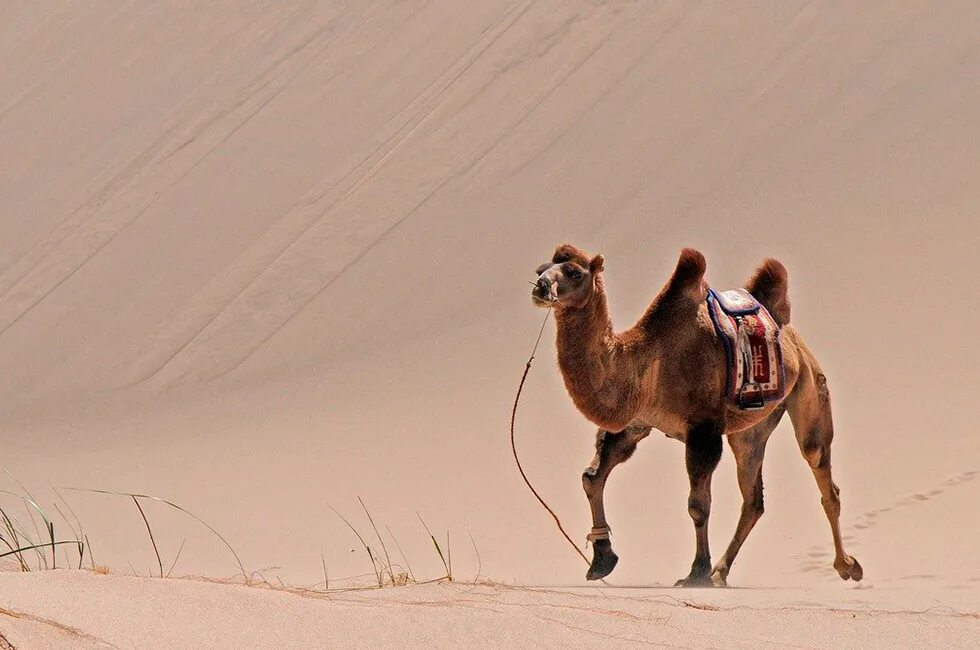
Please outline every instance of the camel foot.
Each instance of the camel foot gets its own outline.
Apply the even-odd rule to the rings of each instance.
[[[716,586],[712,579],[712,577],[705,573],[697,575],[692,574],[677,581],[674,586],[677,587],[693,588],[702,587],[712,587]]]
[[[847,580],[861,581],[863,577],[863,569],[859,562],[852,556],[846,555],[834,562],[834,567],[842,579]]]
[[[615,567],[619,558],[613,551],[609,540],[596,540],[593,544],[593,559],[586,576],[587,580],[593,581],[601,579],[609,575]]]
[[[727,578],[728,570],[720,567],[713,571],[710,578],[713,587],[727,587]]]

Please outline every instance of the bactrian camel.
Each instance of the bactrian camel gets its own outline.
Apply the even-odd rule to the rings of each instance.
[[[591,257],[572,245],[558,246],[550,262],[537,267],[532,299],[536,305],[553,308],[557,325],[557,359],[568,392],[580,412],[598,427],[594,458],[581,477],[592,515],[593,558],[586,577],[592,581],[609,575],[619,559],[612,549],[603,503],[603,489],[613,468],[630,458],[636,447],[654,428],[684,443],[690,486],[688,510],[695,527],[696,551],[689,575],[677,582],[677,586],[724,586],[737,553],[763,512],[762,464],[767,440],[785,412],[789,413],[802,454],[812,470],[831,529],[835,551],[834,567],[843,579],[862,580],[862,566],[843,549],[839,520],[841,506],[838,488],[831,476],[831,443],[834,435],[826,376],[790,321],[786,270],[780,262],[767,258],[744,285],[781,326],[780,338],[785,369],[785,397],[756,410],[744,410],[726,399],[726,353],[711,321],[706,304],[705,258],[698,250],[683,249],[671,278],[632,328],[616,334],[612,328],[603,281],[603,256]],[[724,436],[734,452],[743,504],[734,536],[720,561],[712,567],[707,536],[711,501],[711,478],[721,456]]]

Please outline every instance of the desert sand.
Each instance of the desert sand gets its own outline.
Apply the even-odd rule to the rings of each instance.
[[[110,643],[120,647],[384,645],[596,644],[976,647],[980,634],[980,445],[975,424],[980,223],[980,5],[974,2],[757,3],[528,1],[75,3],[38,0],[0,9],[0,464],[4,489],[23,495],[23,483],[49,513],[61,492],[92,542],[83,564],[105,566],[109,575],[62,569],[79,558],[68,544],[57,548],[58,571],[0,572],[0,633],[18,648]],[[654,435],[612,477],[605,498],[621,560],[607,587],[584,582],[585,569],[521,482],[511,459],[507,430],[514,391],[543,315],[529,304],[531,272],[564,240],[604,256],[614,323],[629,326],[658,291],[684,245],[704,251],[713,287],[738,287],[761,258],[774,255],[788,267],[794,320],[829,377],[835,412],[834,468],[848,548],[865,566],[863,583],[840,582],[817,490],[787,421],[773,435],[765,463],[766,511],[737,560],[725,591],[665,589],[688,571],[693,549],[682,444]],[[582,543],[591,522],[579,478],[592,453],[594,429],[569,402],[555,363],[551,323],[528,379],[518,419],[518,444],[527,473]],[[69,488],[147,493],[171,499],[221,531],[259,587],[152,577],[159,565],[133,501]],[[175,575],[243,581],[235,557],[199,522],[159,502],[144,503],[164,563]],[[373,541],[360,496],[395,554],[390,527],[420,583],[446,573],[416,512],[452,552],[455,582],[315,595],[286,590],[358,587],[374,579],[365,552],[333,507]],[[715,475],[710,539],[717,557],[729,540],[741,504],[728,451]],[[5,493],[0,503],[28,521],[23,502]],[[54,516],[58,539],[74,539],[65,519]]]

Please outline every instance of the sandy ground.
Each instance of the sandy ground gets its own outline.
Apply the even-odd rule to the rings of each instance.
[[[793,319],[828,373],[835,411],[834,467],[848,548],[865,565],[865,590],[840,582],[830,565],[833,551],[819,499],[787,421],[774,433],[765,463],[766,511],[734,566],[720,613],[618,599],[612,608],[674,621],[655,628],[681,646],[720,643],[694,634],[704,620],[729,620],[747,636],[813,645],[825,621],[841,632],[826,645],[904,634],[912,645],[948,626],[951,646],[976,621],[944,613],[978,611],[980,448],[975,422],[980,224],[980,6],[975,2],[650,2],[563,0],[204,3],[38,2],[5,4],[0,13],[0,463],[52,510],[54,487],[136,491],[174,499],[223,533],[250,570],[275,583],[315,586],[326,566],[335,584],[361,583],[370,568],[357,541],[329,505],[371,537],[357,497],[394,533],[420,580],[444,573],[417,512],[452,552],[456,577],[489,576],[509,584],[582,586],[584,569],[519,481],[506,440],[511,399],[542,315],[530,305],[527,280],[561,240],[604,254],[614,323],[626,327],[657,292],[683,245],[704,250],[714,287],[738,286],[763,256],[778,256],[789,268]],[[1,575],[4,606],[103,635],[140,632],[111,622],[117,608],[168,602],[186,588],[240,624],[239,597],[269,618],[273,601],[381,635],[399,630],[359,622],[352,609],[381,621],[386,611],[475,627],[516,611],[530,633],[585,639],[514,604],[534,601],[540,593],[477,589],[472,598],[502,611],[450,608],[461,588],[427,587],[318,600],[197,583],[160,583],[119,576],[157,572],[157,561],[132,501],[62,489],[111,578],[83,574]],[[610,481],[606,505],[621,561],[611,579],[615,584],[666,585],[687,572],[693,547],[682,445],[653,435]],[[532,367],[518,421],[518,443],[528,471],[578,540],[591,525],[578,476],[591,456],[593,432],[566,396],[548,344]],[[145,504],[167,566],[183,547],[174,573],[227,577],[239,570],[229,551],[200,524],[160,503]],[[715,474],[711,537],[716,556],[727,543],[741,506],[729,454]],[[602,630],[613,619],[647,635],[631,617],[592,613],[586,627]],[[835,607],[927,613],[847,619]],[[48,629],[34,620],[4,619],[17,634]],[[546,596],[565,609],[595,592]],[[1,503],[27,517],[16,497],[4,494]],[[423,610],[399,602],[415,598],[440,604]],[[3,474],[1,489],[23,492],[14,478]],[[55,516],[58,538],[72,537],[64,520]]]
[[[249,647],[546,647],[789,648],[941,647],[946,648],[975,648],[980,629],[980,613],[956,609],[976,601],[977,589],[945,605],[937,605],[936,594],[925,590],[911,597],[905,590],[852,590],[842,597],[839,589],[680,590],[648,588],[515,588],[497,585],[442,584],[305,597],[266,589],[188,581],[93,575],[81,571],[40,574],[7,574],[0,576],[0,629],[11,644],[21,648],[46,646],[171,648],[176,647],[242,648]]]

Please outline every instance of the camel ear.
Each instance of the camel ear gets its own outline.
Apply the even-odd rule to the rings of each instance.
[[[589,265],[589,271],[593,274],[601,273],[604,269],[604,258],[601,254],[597,254],[591,261]]]

